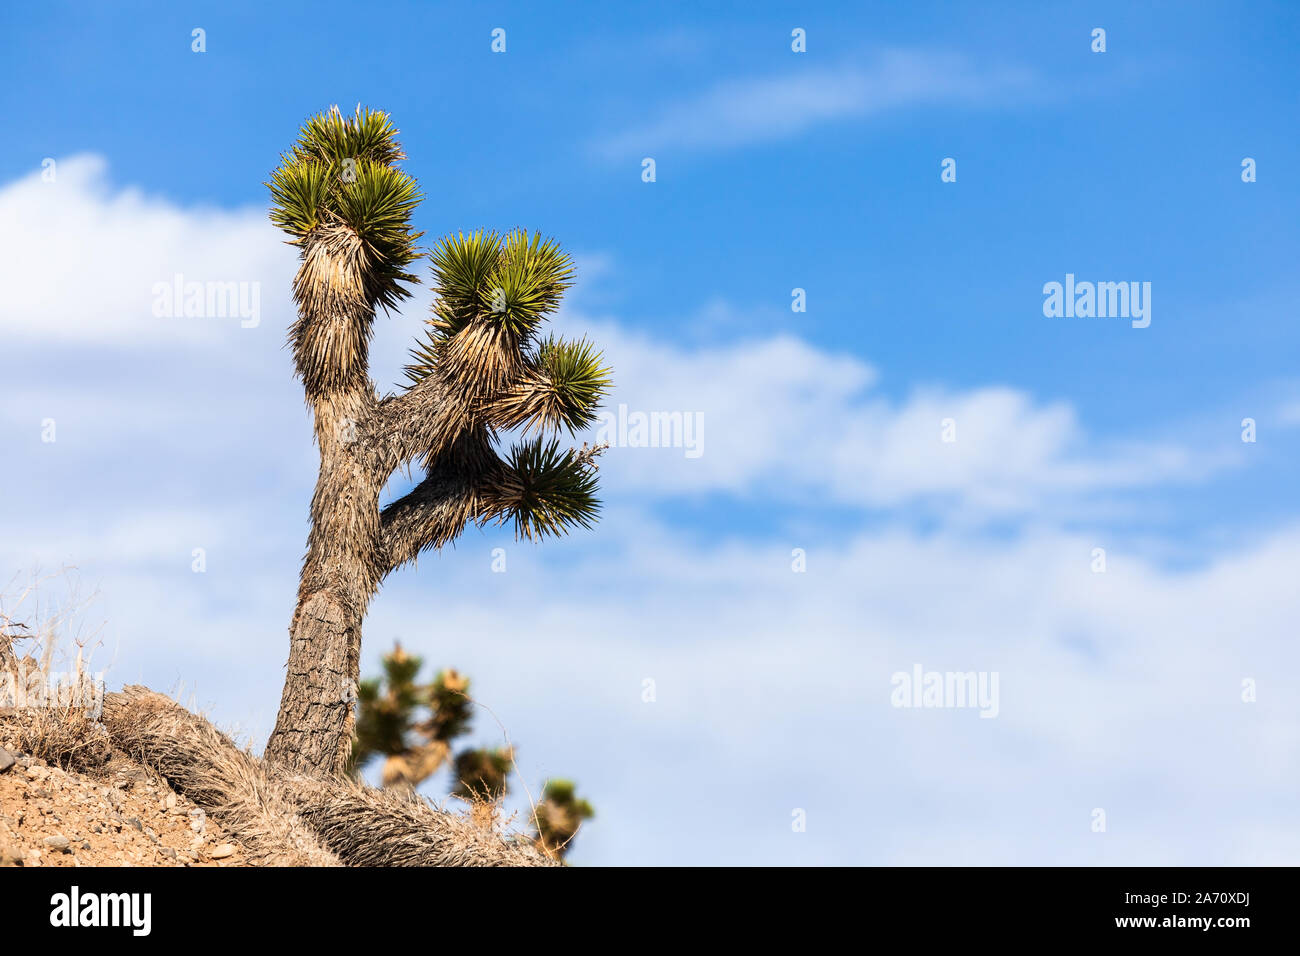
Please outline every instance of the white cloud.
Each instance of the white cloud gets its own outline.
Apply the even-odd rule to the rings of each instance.
[[[1034,514],[1051,505],[1094,494],[1203,477],[1227,461],[1207,459],[1171,442],[1153,440],[1108,446],[1084,434],[1071,407],[1063,403],[1041,404],[1025,391],[1001,385],[971,389],[919,388],[898,401],[871,390],[879,378],[875,368],[853,356],[819,349],[789,335],[706,348],[682,347],[587,318],[566,316],[562,324],[568,333],[588,332],[600,344],[614,370],[615,385],[605,411],[681,413],[697,421],[696,448],[614,447],[601,465],[611,487],[659,496],[720,493],[884,509],[919,502],[954,514]],[[946,419],[954,423],[955,441],[942,441]]]
[[[155,284],[172,283],[178,273],[187,281],[259,283],[262,310],[283,326],[294,255],[259,209],[229,212],[212,208],[185,209],[133,189],[113,189],[107,182],[107,164],[100,156],[79,155],[57,163],[55,181],[44,182],[39,171],[0,189],[0,220],[7,224],[0,236],[0,264],[5,292],[0,298],[0,327],[8,340],[57,341],[128,348],[196,346],[258,333],[256,328],[241,328],[239,317],[170,318],[154,316]]]
[[[787,138],[819,124],[837,120],[865,116],[896,108],[943,103],[971,106],[983,105],[996,97],[1022,93],[1034,83],[1033,73],[1019,68],[983,68],[956,54],[898,50],[881,53],[870,65],[848,64],[833,68],[818,68],[772,77],[725,82],[695,98],[666,108],[651,122],[620,132],[596,144],[599,152],[608,157],[654,155],[656,151],[682,149],[720,149]]]

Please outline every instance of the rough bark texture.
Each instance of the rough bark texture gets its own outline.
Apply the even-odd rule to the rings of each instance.
[[[368,459],[361,429],[373,418],[376,400],[368,372],[368,349],[374,317],[372,291],[367,288],[364,245],[352,231],[336,227],[322,229],[306,239],[294,287],[300,317],[289,332],[297,373],[314,413],[315,438],[320,452],[320,470],[311,506],[311,526],[290,633],[290,653],[277,723],[266,748],[266,758],[296,769],[327,774],[342,770],[350,748],[361,641],[361,623],[380,576],[376,561],[379,532],[378,495],[385,479]]]
[[[298,607],[290,634],[290,655],[277,723],[265,751],[268,759],[299,769],[335,772],[343,766],[351,745],[354,693],[359,674],[360,621],[328,591],[318,591]]]
[[[390,866],[553,866],[558,865],[527,841],[508,838],[456,814],[435,808],[414,794],[371,789],[351,780],[296,774],[281,767],[269,767],[242,750],[205,720],[146,688],[134,686],[105,696],[104,721],[116,745],[161,773],[172,787],[209,812],[245,846],[254,861],[270,865],[336,866],[340,864]]]

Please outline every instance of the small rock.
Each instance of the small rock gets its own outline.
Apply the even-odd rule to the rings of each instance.
[[[16,764],[16,758],[6,749],[0,747],[0,773],[6,772]]]
[[[55,835],[44,838],[43,843],[47,848],[63,852],[68,852],[70,846],[70,842],[67,837],[60,835]]]
[[[88,850],[92,849],[91,845],[89,841],[83,841],[81,845],[81,850]]]
[[[165,807],[169,810],[176,808],[176,795],[173,793],[169,793],[164,800]]]
[[[177,853],[175,849],[168,847],[160,847],[159,852],[166,858],[173,860],[177,860]]]
[[[144,827],[139,817],[131,817],[125,818],[124,823],[143,833]]]
[[[236,848],[232,844],[226,843],[218,846],[212,849],[209,854],[210,859],[222,859],[230,857],[236,852]]]

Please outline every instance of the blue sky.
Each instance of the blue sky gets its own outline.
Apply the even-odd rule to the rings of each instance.
[[[576,863],[1295,862],[1300,823],[1290,805],[1300,744],[1294,629],[1300,561],[1300,384],[1295,300],[1300,14],[1291,4],[1004,5],[688,5],[661,7],[409,4],[222,5],[10,5],[0,15],[7,147],[0,156],[0,324],[8,367],[0,436],[19,464],[4,472],[0,570],[14,576],[74,563],[102,629],[109,683],[183,684],[215,718],[261,742],[273,719],[314,464],[308,421],[283,348],[293,258],[265,219],[265,179],[303,117],[336,103],[390,110],[426,199],[416,217],[430,240],[455,229],[530,227],[558,237],[579,259],[579,281],[556,325],[604,344],[619,382],[610,404],[701,416],[704,450],[612,448],[602,469],[606,517],[594,532],[535,548],[490,528],[390,579],[366,623],[366,665],[396,638],[437,664],[462,667],[509,729],[533,788],[547,773],[575,776],[601,812],[574,849]],[[941,670],[1000,672],[1000,717],[890,707],[890,675],[918,663]],[[261,283],[261,322],[153,317],[151,286],[173,275]],[[1151,282],[1153,321],[1043,317],[1043,285],[1070,272],[1081,280]],[[407,309],[378,323],[373,372],[390,389],[429,300],[422,285]],[[1255,704],[1240,701],[1241,680],[1266,676]],[[1096,806],[1119,822],[1103,835],[1088,830]],[[507,548],[509,572],[490,573],[491,548]],[[791,809],[807,809],[808,831],[791,832]],[[208,571],[191,573],[192,548],[208,552]],[[791,289],[806,289],[807,312],[791,312]],[[791,52],[793,28],[807,30],[807,53]],[[1093,548],[1107,549],[1106,573],[1090,570]],[[940,182],[944,158],[957,160],[957,182]],[[206,30],[206,53],[191,52],[193,28]],[[791,572],[792,549],[806,551],[807,572]],[[1241,441],[1243,418],[1256,420],[1257,442]],[[506,30],[506,53],[489,49],[495,27]],[[640,699],[646,676],[660,689],[655,704]],[[1256,160],[1257,182],[1242,182],[1243,158]],[[477,739],[499,743],[485,714]]]

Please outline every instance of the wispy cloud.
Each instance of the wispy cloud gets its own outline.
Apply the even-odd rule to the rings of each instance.
[[[138,190],[112,187],[104,157],[84,153],[58,162],[53,179],[43,179],[40,170],[0,188],[0,221],[7,223],[0,235],[0,262],[4,262],[4,294],[0,298],[0,324],[11,341],[89,343],[116,349],[146,347],[206,347],[263,333],[255,327],[241,328],[237,315],[177,317],[184,311],[182,301],[160,314],[157,290],[182,275],[184,282],[235,284],[258,290],[258,326],[261,322],[260,289],[267,288],[280,322],[289,306],[287,290],[295,255],[258,209],[183,208]]]
[[[593,333],[618,374],[607,408],[635,413],[680,413],[697,421],[698,457],[677,448],[614,447],[601,469],[611,480],[645,495],[666,498],[713,493],[772,500],[805,500],[874,510],[916,505],[937,515],[966,520],[1056,513],[1066,501],[1073,509],[1139,489],[1202,480],[1241,462],[1229,455],[1158,437],[1119,443],[1086,432],[1069,402],[1044,402],[1023,389],[994,383],[970,389],[929,386],[895,399],[876,388],[878,371],[854,355],[825,350],[788,335],[751,339],[705,348],[682,347],[587,317],[564,316],[561,327]]]
[[[946,103],[964,106],[985,106],[1001,98],[1025,94],[1036,85],[1034,74],[1025,68],[979,65],[958,54],[918,51],[888,51],[868,63],[849,63],[767,77],[723,82],[700,95],[662,109],[655,118],[596,141],[597,153],[611,159],[669,149],[723,149],[787,138],[824,123],[867,116],[902,107]]]

